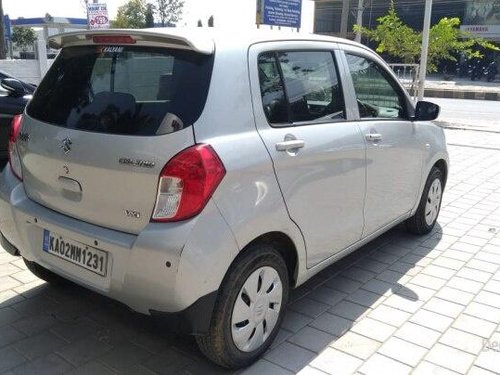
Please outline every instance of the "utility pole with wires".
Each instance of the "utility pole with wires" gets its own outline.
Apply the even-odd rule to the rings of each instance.
[[[425,0],[425,5],[424,22],[422,36],[422,45],[420,63],[419,71],[418,94],[418,101],[422,100],[424,96],[425,85],[427,65],[428,52],[430,27],[432,8],[432,0]]]

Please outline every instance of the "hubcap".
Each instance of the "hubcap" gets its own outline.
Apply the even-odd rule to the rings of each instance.
[[[428,226],[432,225],[435,221],[438,215],[440,207],[442,193],[441,182],[440,180],[436,178],[431,185],[429,190],[426,204],[425,209],[425,220]]]
[[[274,268],[266,266],[254,271],[247,279],[243,285],[235,301],[232,314],[231,329],[233,341],[237,348],[244,352],[252,352],[259,348],[267,339],[275,327],[277,323],[282,304],[283,292],[282,284],[278,273]]]

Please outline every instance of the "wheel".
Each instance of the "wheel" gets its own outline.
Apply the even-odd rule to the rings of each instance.
[[[433,228],[437,220],[439,214],[441,203],[444,183],[443,182],[443,174],[439,168],[433,167],[427,179],[419,205],[417,210],[413,216],[406,220],[406,228],[412,233],[419,234],[425,234],[430,232]]]
[[[258,245],[248,249],[231,267],[222,284],[214,310],[208,336],[197,336],[196,340],[201,351],[211,360],[221,366],[233,369],[245,367],[254,362],[270,345],[276,336],[283,317],[288,297],[289,284],[287,267],[281,255],[269,245]]]
[[[41,266],[35,262],[30,261],[24,258],[23,257],[24,262],[29,270],[36,276],[41,279],[49,283],[54,284],[58,284],[60,285],[66,283],[68,281],[54,273]]]

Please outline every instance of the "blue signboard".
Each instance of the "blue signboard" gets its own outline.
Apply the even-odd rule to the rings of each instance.
[[[4,33],[5,39],[10,41],[11,39],[11,23],[10,19],[8,15],[4,15]]]
[[[261,23],[263,24],[275,26],[283,26],[287,27],[300,28],[301,22],[301,16],[302,0],[262,0],[261,17]]]

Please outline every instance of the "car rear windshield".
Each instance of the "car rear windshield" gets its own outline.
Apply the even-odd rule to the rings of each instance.
[[[152,136],[171,133],[193,124],[202,112],[207,95],[213,62],[213,57],[193,52],[172,49],[130,46],[77,46],[63,49],[42,81],[27,109],[30,116],[41,121],[68,128],[112,134]]]

